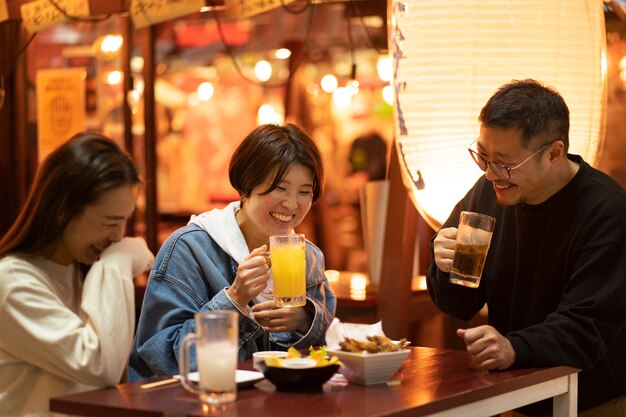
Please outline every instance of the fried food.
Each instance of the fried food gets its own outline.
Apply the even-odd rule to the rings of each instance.
[[[373,353],[390,352],[402,350],[406,341],[404,338],[397,342],[395,342],[384,336],[366,336],[367,341],[358,340],[350,338],[346,338],[341,342],[339,344],[342,351],[354,353],[359,353],[364,352]]]
[[[301,353],[296,349],[293,347],[289,347],[287,353],[286,359],[297,358],[298,358],[302,357]]]
[[[327,358],[326,353],[326,346],[323,346],[318,349],[311,347],[309,349],[310,355],[307,357],[316,361],[316,367],[321,367],[336,364],[344,366],[338,358],[334,356],[330,358]],[[271,357],[267,357],[264,359],[266,366],[275,367],[282,367],[282,361],[288,359],[300,358],[304,356],[300,353],[296,348],[290,347],[285,358]]]

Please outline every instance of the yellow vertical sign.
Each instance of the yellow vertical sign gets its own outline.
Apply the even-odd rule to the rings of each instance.
[[[0,0],[0,22],[4,21],[9,19],[8,8],[6,0]]]
[[[85,82],[87,73],[85,68],[57,68],[55,69],[45,69],[37,71],[36,80],[37,110],[37,117],[39,152],[40,161],[53,150],[72,136],[85,129]]]
[[[225,6],[226,14],[231,17],[249,17],[293,2],[295,0],[225,0]]]

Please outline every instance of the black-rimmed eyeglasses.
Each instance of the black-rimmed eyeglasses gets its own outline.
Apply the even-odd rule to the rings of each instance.
[[[482,171],[486,171],[489,166],[493,173],[500,178],[505,180],[509,180],[511,175],[511,171],[516,169],[522,166],[522,165],[541,152],[554,141],[548,143],[544,145],[538,150],[523,161],[516,165],[511,167],[497,162],[487,160],[484,157],[470,147],[478,140],[476,138],[472,143],[468,149],[469,152],[475,162]]]

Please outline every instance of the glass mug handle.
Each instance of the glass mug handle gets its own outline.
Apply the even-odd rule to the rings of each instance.
[[[200,394],[200,390],[198,388],[198,384],[192,383],[189,379],[189,363],[190,351],[189,349],[191,344],[196,342],[198,338],[195,334],[191,333],[185,335],[180,346],[179,351],[179,372],[181,376],[181,383],[185,389],[195,394]]]

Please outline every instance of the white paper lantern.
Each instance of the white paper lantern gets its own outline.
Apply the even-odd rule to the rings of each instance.
[[[478,115],[489,97],[502,85],[514,79],[533,78],[557,89],[563,96],[570,109],[570,152],[581,155],[587,162],[594,164],[603,139],[606,96],[605,32],[602,0],[522,0],[512,1],[478,0],[431,1],[423,0],[392,1],[390,48],[394,69],[396,128],[396,144],[404,170],[404,181],[417,208],[433,228],[438,229],[453,208],[482,173],[476,166],[466,149],[479,134]]]

